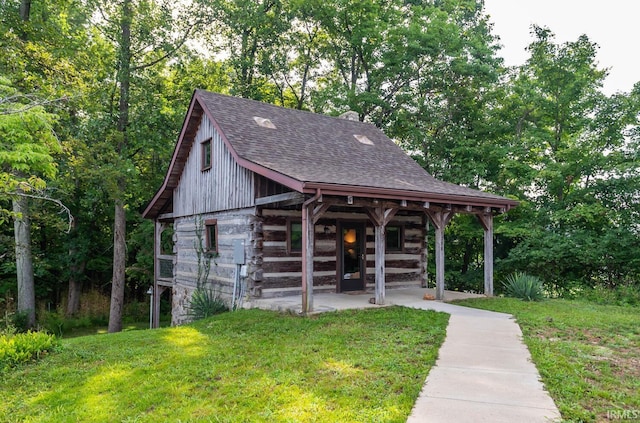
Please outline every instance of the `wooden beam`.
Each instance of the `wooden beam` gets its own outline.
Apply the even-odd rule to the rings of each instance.
[[[445,280],[444,276],[445,272],[444,235],[445,228],[453,216],[453,212],[445,210],[436,211],[426,210],[427,213],[435,227],[435,250],[436,272],[436,300],[443,300],[444,296]]]
[[[330,203],[323,203],[318,205],[313,209],[312,217],[313,221],[314,224],[327,212],[331,205]]]
[[[290,204],[295,204],[291,201],[297,201],[301,204],[304,200],[304,195],[298,192],[292,191],[293,192],[288,192],[269,196],[256,198],[255,201],[255,205],[264,205],[277,203],[286,201]]]
[[[365,211],[374,224],[375,246],[375,303],[382,306],[385,302],[386,293],[385,292],[385,265],[386,243],[385,229],[387,224],[391,221],[399,209],[397,208],[385,208],[381,206],[374,208],[364,208]]]
[[[303,293],[302,300],[302,313],[307,314],[313,311],[313,272],[314,238],[315,232],[314,228],[312,204],[307,205],[305,204],[302,208],[302,289]]]
[[[493,228],[493,214],[479,214],[477,217],[483,227],[484,233],[484,292],[486,296],[493,296]]]
[[[385,225],[376,225],[374,229],[375,237],[375,304],[380,305],[384,305],[386,296],[385,289],[385,256],[386,250],[385,229]]]

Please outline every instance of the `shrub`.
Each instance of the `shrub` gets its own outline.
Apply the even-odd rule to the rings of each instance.
[[[188,316],[193,320],[198,320],[228,311],[228,307],[217,291],[204,287],[200,287],[195,290],[192,295],[188,306],[186,307]]]
[[[542,282],[538,277],[519,272],[517,272],[507,277],[507,278],[503,284],[507,296],[521,299],[525,301],[539,301],[544,299],[544,294]]]
[[[57,344],[56,338],[52,335],[42,332],[34,332],[30,331],[25,333],[20,333],[13,335],[0,335],[0,373],[16,365],[40,358],[42,354],[52,350]]]

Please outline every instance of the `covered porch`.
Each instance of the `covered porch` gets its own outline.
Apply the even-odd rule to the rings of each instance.
[[[314,313],[318,313],[349,309],[375,308],[379,306],[369,301],[375,294],[373,290],[342,293],[315,293],[314,298]],[[432,309],[446,312],[448,305],[444,301],[425,300],[425,295],[435,297],[435,289],[418,287],[404,288],[390,288],[386,292],[386,306],[396,305],[419,308],[425,308],[425,304]],[[252,299],[245,307],[303,314],[299,296],[285,296],[279,297]],[[443,292],[449,301],[460,299],[485,297],[485,295],[452,291]]]
[[[425,235],[430,224],[435,228],[434,251],[436,269],[435,274],[436,285],[432,295],[438,300],[445,300],[445,247],[444,232],[447,225],[456,213],[475,215],[484,232],[484,296],[493,296],[493,221],[494,215],[506,212],[513,204],[509,200],[498,202],[494,199],[466,197],[453,195],[441,196],[420,194],[413,198],[406,192],[385,192],[381,189],[374,192],[355,192],[351,193],[339,188],[324,190],[318,188],[313,196],[307,198],[302,204],[301,210],[302,230],[302,285],[301,312],[304,314],[318,311],[314,299],[314,239],[316,235],[316,224],[332,207],[358,209],[364,212],[374,227],[374,252],[375,262],[374,271],[375,285],[371,302],[376,305],[387,305],[386,278],[386,232],[387,226],[399,212],[425,216]],[[429,259],[427,255],[429,239],[425,236],[423,246],[421,279],[423,288],[427,286],[427,263]]]

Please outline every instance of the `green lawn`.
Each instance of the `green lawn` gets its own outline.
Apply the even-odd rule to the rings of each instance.
[[[62,349],[39,362],[22,366],[3,374],[0,384],[0,421],[59,422],[156,422],[160,421],[265,422],[405,422],[417,397],[445,335],[448,315],[397,307],[329,313],[308,318],[257,310],[245,310],[225,314],[182,327],[127,332],[62,340]]]
[[[495,298],[458,301],[456,304],[509,313],[515,316],[522,329],[525,342],[548,390],[566,421],[601,422],[616,420],[625,421],[640,421],[640,310],[636,307],[605,306],[576,301],[548,300],[541,302],[525,302],[515,299]]]

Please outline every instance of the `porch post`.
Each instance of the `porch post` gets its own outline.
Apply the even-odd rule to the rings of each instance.
[[[160,261],[159,257],[161,254],[161,237],[163,230],[163,225],[158,220],[154,220],[154,268],[153,291],[151,298],[153,308],[151,325],[154,329],[159,327],[160,308],[160,288],[158,284],[158,280],[160,276]]]
[[[379,207],[375,208],[365,208],[365,211],[374,225],[375,243],[375,304],[382,305],[385,303],[386,290],[385,277],[385,263],[386,243],[385,230],[386,226],[393,218],[399,209],[397,208],[390,208]]]
[[[482,215],[477,215],[479,220],[483,227],[484,231],[484,292],[486,296],[493,296],[493,215],[489,212]]]
[[[386,252],[385,225],[374,225],[375,241],[375,304],[382,305],[385,303],[385,255]]]
[[[444,232],[445,228],[452,216],[452,212],[447,209],[428,213],[435,227],[435,250],[436,272],[436,300],[443,300],[444,298],[445,276],[444,270],[445,265],[444,242]]]
[[[314,223],[312,217],[312,211],[310,205],[303,205],[302,210],[302,313],[306,314],[313,311],[313,261],[314,231]]]

